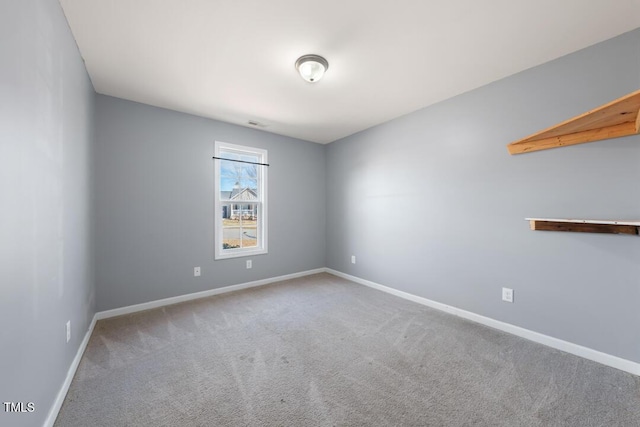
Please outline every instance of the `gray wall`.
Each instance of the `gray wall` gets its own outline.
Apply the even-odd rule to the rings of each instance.
[[[98,310],[105,310],[235,284],[323,267],[325,263],[325,175],[324,146],[110,97],[98,95],[96,106],[96,253],[98,261],[96,272]],[[245,257],[214,261],[213,153],[215,140],[267,149],[270,166],[268,172],[268,254],[253,256],[253,269],[245,269]],[[194,266],[202,267],[202,277],[193,277]]]
[[[91,163],[93,139],[93,89],[59,4],[56,0],[0,1],[0,204],[0,321],[0,364],[2,371],[0,382],[0,401],[35,402],[35,412],[28,414],[8,414],[0,406],[0,425],[23,426],[42,425],[61,386],[72,361],[87,330],[94,312],[94,293],[92,263]],[[67,319],[72,321],[72,340],[67,345],[65,326]]]
[[[103,310],[326,266],[422,296],[635,361],[640,361],[637,332],[640,321],[640,242],[638,237],[529,231],[524,216],[616,218],[638,218],[637,184],[640,180],[640,136],[510,157],[504,144],[640,88],[640,29],[633,32],[325,146],[103,96],[95,95],[59,5],[55,0],[11,1],[0,2],[0,118],[0,196],[0,278],[3,293],[0,302],[0,366],[4,367],[0,384],[0,401],[36,402],[33,414],[7,414],[0,410],[0,425],[40,425],[44,421],[96,309]],[[269,254],[253,256],[253,270],[244,269],[245,258],[213,261],[213,142],[217,140],[269,149]],[[516,304],[501,303],[500,287],[514,287]],[[65,344],[65,321],[72,320],[72,339]],[[194,279],[192,267],[202,266],[202,276]],[[358,264],[349,264],[350,254],[358,255]],[[97,259],[94,289],[93,246]]]
[[[640,88],[640,29],[330,144],[327,149],[327,266],[343,272],[640,363],[638,332],[640,325],[640,237],[629,236],[530,231],[525,217],[640,219],[638,187],[640,180],[640,136],[636,136],[515,156],[507,154],[506,144],[581,113]],[[515,289],[515,304],[500,302],[502,286]],[[350,254],[357,255],[357,265],[350,264]]]

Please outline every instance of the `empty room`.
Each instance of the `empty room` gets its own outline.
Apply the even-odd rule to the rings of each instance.
[[[94,0],[3,0],[0,4],[0,290],[0,426],[640,426],[640,0],[473,1],[469,0],[344,1]]]

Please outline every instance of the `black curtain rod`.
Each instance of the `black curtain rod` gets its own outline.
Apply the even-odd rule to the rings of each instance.
[[[251,162],[247,161],[238,160],[223,158],[218,157],[214,156],[213,159],[217,159],[222,160],[236,162],[251,164],[258,165],[267,166],[267,167],[271,165],[264,163]]]

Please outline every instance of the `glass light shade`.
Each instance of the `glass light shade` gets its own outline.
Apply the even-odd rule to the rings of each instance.
[[[306,55],[299,58],[296,62],[296,66],[302,78],[308,82],[316,82],[321,79],[328,68],[328,62],[322,57],[315,55]]]

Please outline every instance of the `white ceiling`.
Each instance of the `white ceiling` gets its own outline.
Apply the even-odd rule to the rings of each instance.
[[[96,91],[103,94],[247,126],[250,119],[260,122],[263,130],[321,143],[327,143],[639,27],[640,23],[640,0],[323,0],[60,0]],[[323,55],[331,64],[323,80],[314,84],[303,82],[293,66],[299,56],[310,53]]]

